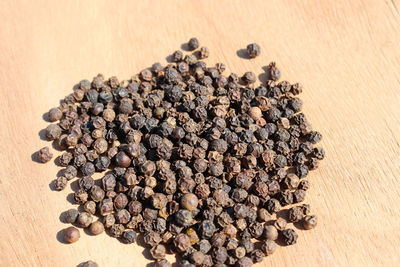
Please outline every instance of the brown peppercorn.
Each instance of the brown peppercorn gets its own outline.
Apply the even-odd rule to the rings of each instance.
[[[297,222],[303,219],[304,215],[303,210],[301,206],[297,206],[290,208],[288,211],[288,217],[290,222]]]
[[[93,201],[87,201],[84,205],[83,207],[85,211],[86,212],[93,215],[96,213],[96,203]]]
[[[183,208],[189,210],[189,211],[194,210],[197,208],[198,204],[198,199],[196,195],[192,193],[188,193],[184,195],[183,196],[180,203],[182,207]]]
[[[174,52],[171,57],[172,57],[172,61],[174,62],[178,62],[182,60],[183,60],[183,55],[182,51],[178,50]]]
[[[209,57],[210,52],[208,48],[206,47],[201,47],[199,53],[199,59],[204,59]]]
[[[73,243],[79,240],[80,236],[80,233],[78,229],[74,227],[71,226],[63,230],[63,239],[68,243]]]
[[[256,79],[256,75],[252,72],[246,72],[243,76],[242,78],[243,82],[247,84],[251,84],[255,83]]]
[[[157,209],[162,209],[166,207],[168,200],[166,196],[164,194],[160,193],[156,193],[150,197],[151,199],[152,206]]]
[[[124,209],[120,209],[122,210],[118,210],[116,214],[115,212],[115,216],[117,223],[123,224],[127,224],[131,218],[131,217],[130,213],[126,210]]]
[[[68,182],[67,178],[66,178],[62,176],[58,177],[55,181],[55,189],[59,191],[60,191],[66,188]]]
[[[59,139],[62,133],[62,129],[56,124],[50,124],[50,125],[46,127],[45,132],[46,138],[51,141],[54,140]]]
[[[113,225],[115,224],[115,218],[113,214],[109,214],[105,216],[104,215],[103,220],[104,226],[105,228],[109,228]]]
[[[53,108],[51,109],[50,109],[48,113],[48,117],[51,122],[53,122],[57,121],[61,119],[63,115],[62,111],[58,108]]]
[[[77,145],[78,141],[78,136],[76,134],[72,134],[72,133],[68,135],[67,136],[65,140],[66,145],[69,147],[75,147]]]
[[[114,205],[115,209],[120,210],[118,209],[123,209],[128,205],[128,201],[129,201],[127,197],[124,193],[119,193],[114,199]]]
[[[274,225],[274,226],[276,229],[281,231],[285,229],[287,225],[287,221],[286,220],[282,218],[279,218],[275,220]]]
[[[276,249],[276,243],[274,241],[270,240],[266,240],[262,245],[261,248],[265,255],[266,256],[268,256],[274,253]]]
[[[84,189],[81,189],[77,190],[74,194],[74,199],[77,204],[84,204],[88,199],[88,194]]]
[[[99,211],[102,216],[104,216],[112,213],[114,209],[113,201],[110,199],[106,198],[101,201],[99,205]]]
[[[185,234],[181,234],[183,233],[179,234],[174,238],[173,243],[176,249],[180,252],[185,252],[190,246],[190,241],[189,237]]]
[[[278,237],[278,232],[277,228],[272,225],[264,225],[264,232],[263,234],[266,239],[269,240],[273,241],[277,239]]]
[[[159,233],[155,232],[146,232],[143,237],[144,239],[144,243],[151,247],[153,247],[160,243],[162,240],[162,239]]]
[[[109,231],[110,235],[114,237],[118,237],[122,236],[123,232],[124,234],[125,227],[121,224],[114,224],[110,227]]]
[[[283,241],[285,245],[292,245],[296,243],[297,242],[298,234],[292,229],[286,229],[281,232],[282,238]]]
[[[188,43],[188,46],[189,50],[194,50],[198,48],[199,46],[199,42],[197,38],[191,38]]]
[[[288,174],[284,181],[285,187],[292,190],[296,189],[299,185],[300,181],[299,177],[295,174],[293,173],[289,173],[291,174]]]
[[[261,118],[262,116],[262,112],[260,108],[258,107],[252,107],[250,108],[248,113],[251,118],[255,120],[257,120]]]
[[[193,251],[189,256],[189,261],[195,265],[196,266],[201,266],[203,264],[205,255],[200,251]]]
[[[255,43],[251,43],[253,44],[249,44],[246,49],[249,57],[252,58],[254,58],[260,55],[260,50],[261,50],[259,45]]]
[[[141,167],[141,171],[142,171],[144,175],[151,176],[155,173],[156,169],[156,166],[154,162],[150,161],[146,161]]]
[[[89,213],[85,212],[81,212],[78,216],[77,221],[77,223],[81,226],[85,228],[89,226],[92,222],[93,221],[93,217]]]
[[[250,254],[250,257],[253,262],[254,263],[258,263],[262,261],[265,255],[264,252],[259,249],[257,249],[253,250]]]
[[[164,245],[160,244],[157,245],[150,249],[150,252],[153,258],[156,259],[161,259],[165,258],[166,252],[166,247]]]
[[[223,263],[227,260],[228,256],[228,255],[227,251],[225,247],[215,247],[217,248],[213,248],[211,253],[213,259],[215,263]]]
[[[314,215],[307,215],[309,216],[305,216],[303,220],[303,225],[304,229],[308,230],[312,229],[316,227],[318,220],[317,222],[317,217]]]
[[[103,111],[103,119],[108,122],[112,122],[115,119],[116,115],[114,110],[108,108]]]
[[[50,151],[49,147],[45,147],[41,148],[38,152],[38,157],[39,161],[43,163],[48,163],[46,162],[50,161],[53,156],[53,155]]]
[[[91,188],[90,193],[90,197],[93,201],[98,202],[104,199],[105,194],[104,190],[100,187],[96,185],[93,185]]]
[[[228,237],[235,237],[237,233],[237,228],[231,224],[229,224],[225,226],[223,230],[224,234]]]
[[[117,166],[125,168],[129,167],[131,163],[131,159],[130,158],[125,152],[121,151],[115,155],[115,161],[117,165]]]
[[[246,249],[244,247],[240,246],[238,247],[234,250],[234,254],[236,258],[240,259],[244,257],[246,254]]]
[[[92,223],[89,228],[91,234],[95,235],[99,235],[100,234],[103,232],[104,232],[104,225],[103,223],[99,221],[96,221]]]
[[[279,80],[280,76],[281,76],[280,70],[276,67],[276,63],[275,62],[271,62],[268,67],[268,71],[269,79],[275,81]]]
[[[93,148],[99,155],[102,154],[107,151],[108,146],[107,141],[103,138],[99,138],[94,142],[93,147]]]

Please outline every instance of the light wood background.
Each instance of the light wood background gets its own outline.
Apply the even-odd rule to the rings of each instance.
[[[324,134],[323,145],[328,154],[318,170],[309,174],[312,185],[306,200],[319,217],[319,226],[313,231],[300,231],[297,245],[278,249],[274,255],[265,259],[259,266],[399,266],[400,262],[400,185],[400,0],[264,1],[36,1],[2,0],[0,4],[0,231],[0,266],[74,266],[91,258],[102,266],[144,266],[149,262],[142,254],[143,248],[136,245],[124,245],[104,234],[96,237],[88,236],[81,231],[81,240],[70,246],[57,241],[57,232],[66,227],[59,219],[59,214],[72,206],[66,199],[71,189],[60,192],[50,191],[49,184],[59,169],[52,162],[45,165],[31,161],[31,154],[48,143],[40,139],[38,132],[48,124],[42,119],[43,112],[58,104],[59,99],[70,93],[73,85],[84,77],[90,79],[99,72],[125,79],[157,61],[165,63],[165,57],[194,35],[212,51],[208,63],[225,62],[229,71],[241,73],[247,70],[262,73],[262,67],[275,60],[286,80],[303,83],[305,89],[302,95],[305,112],[315,128]],[[254,60],[241,59],[236,53],[250,42],[256,42],[262,46],[262,55]]]

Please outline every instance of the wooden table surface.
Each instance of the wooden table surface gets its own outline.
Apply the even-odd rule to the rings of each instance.
[[[32,161],[31,154],[49,143],[40,139],[38,132],[48,124],[41,117],[48,109],[57,105],[59,100],[71,91],[73,84],[84,78],[90,79],[99,72],[126,79],[157,61],[165,63],[165,57],[194,35],[211,50],[210,63],[225,62],[229,71],[241,73],[249,69],[259,74],[270,61],[276,61],[282,72],[283,78],[292,82],[301,82],[305,88],[302,98],[305,112],[315,128],[324,134],[323,145],[328,154],[319,169],[309,174],[312,185],[306,200],[319,217],[319,226],[313,231],[300,231],[297,245],[278,249],[274,255],[265,259],[259,266],[400,266],[400,225],[399,221],[400,181],[400,0],[270,1],[22,1],[2,0],[0,4],[0,15],[2,22],[0,28],[0,174],[0,266],[74,266],[91,258],[102,266],[144,266],[149,262],[142,254],[144,249],[136,245],[125,245],[105,234],[94,237],[83,234],[80,241],[69,246],[56,240],[60,230],[66,227],[59,219],[59,214],[73,206],[66,199],[71,192],[69,187],[63,192],[50,191],[49,185],[60,168],[51,163],[44,165]],[[236,52],[251,42],[256,42],[262,46],[262,55],[253,60],[241,59]]]

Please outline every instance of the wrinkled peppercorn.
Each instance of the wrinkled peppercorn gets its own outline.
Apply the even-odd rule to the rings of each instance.
[[[315,228],[317,224],[317,217],[314,215],[308,215],[310,216],[305,216],[303,220],[303,225],[304,229],[308,230],[311,229]]]
[[[198,48],[199,46],[199,42],[197,38],[191,38],[188,43],[188,46],[190,50],[194,50]]]
[[[48,147],[44,147],[40,149],[38,153],[38,160],[39,158],[40,162],[45,163],[49,161],[50,161],[53,156],[53,155],[50,151]]]
[[[254,43],[247,45],[247,51],[248,55],[250,58],[254,58],[260,55],[260,46],[258,44]]]
[[[283,241],[285,245],[292,245],[296,243],[297,241],[298,236],[296,232],[292,229],[286,229],[281,232],[282,238]]]

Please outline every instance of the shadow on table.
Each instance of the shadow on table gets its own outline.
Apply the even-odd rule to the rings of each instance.
[[[248,54],[246,49],[240,49],[236,51],[236,55],[241,58],[244,59],[251,59]]]
[[[267,66],[263,66],[262,68],[264,72],[259,74],[258,77],[259,81],[263,84],[266,84],[269,79],[268,70],[269,72],[269,67]]]

